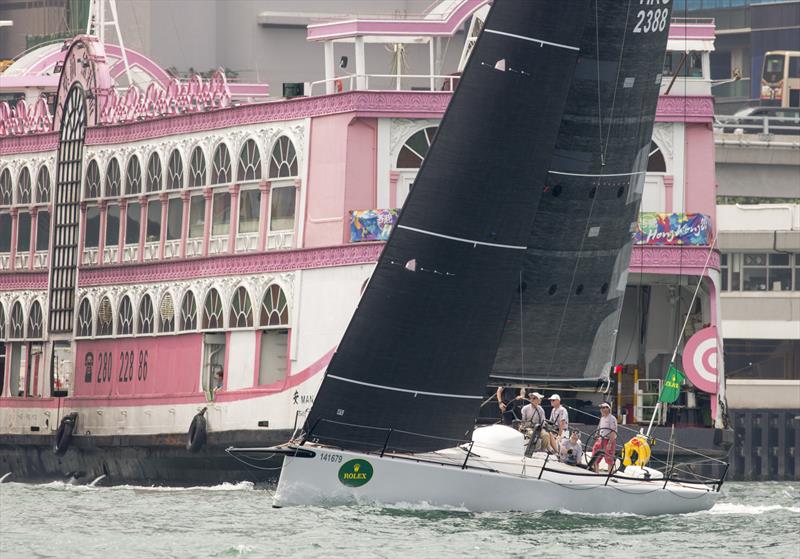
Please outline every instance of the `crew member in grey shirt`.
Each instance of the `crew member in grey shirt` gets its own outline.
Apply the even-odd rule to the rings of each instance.
[[[569,423],[568,412],[561,404],[561,399],[558,394],[554,394],[549,397],[552,407],[549,420],[554,424],[558,431],[557,436],[551,440],[551,448],[554,453],[558,453],[558,442],[563,438],[569,438]]]

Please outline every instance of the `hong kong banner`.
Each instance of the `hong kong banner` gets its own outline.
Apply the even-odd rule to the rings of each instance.
[[[373,210],[355,210],[350,212],[350,242],[375,241],[384,241],[388,240],[390,232],[398,217],[398,209],[375,209]]]
[[[636,230],[633,235],[636,244],[643,245],[684,245],[705,246],[709,244],[711,232],[711,222],[709,216],[697,213],[688,214],[678,213],[669,214],[665,213],[644,212],[640,214]]]

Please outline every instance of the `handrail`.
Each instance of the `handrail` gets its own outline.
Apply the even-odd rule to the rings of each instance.
[[[347,74],[347,75],[310,82],[307,96],[323,95],[333,93],[341,93],[346,91],[367,90],[394,90],[398,91],[409,90],[419,86],[411,85],[408,81],[419,80],[428,80],[427,87],[419,90],[453,92],[460,76],[456,75],[426,74]],[[395,82],[391,88],[370,87],[370,79],[373,83],[377,80],[390,80]],[[444,80],[443,86],[438,90],[435,81]],[[314,92],[321,86],[325,86],[322,92]],[[333,88],[327,88],[329,84]],[[404,87],[404,80],[407,87]]]
[[[714,127],[726,129],[732,128],[734,134],[754,133],[767,134],[773,133],[780,134],[780,131],[789,131],[793,134],[800,134],[800,116],[796,117],[762,116],[753,116],[715,115],[714,120]],[[785,124],[774,124],[772,123],[782,122]]]

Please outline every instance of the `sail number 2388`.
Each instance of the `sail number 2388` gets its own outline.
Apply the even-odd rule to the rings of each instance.
[[[665,7],[660,9],[658,6],[668,4],[670,0],[640,0],[640,5],[647,5],[648,9],[639,10],[636,16],[636,23],[633,32],[638,33],[661,32],[667,27],[668,21],[669,9]]]

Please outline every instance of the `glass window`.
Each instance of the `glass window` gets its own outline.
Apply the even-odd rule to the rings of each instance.
[[[139,306],[138,321],[137,331],[141,334],[150,334],[154,332],[154,316],[152,300],[150,296],[146,294],[142,299]]]
[[[237,175],[237,180],[241,182],[260,180],[261,176],[261,169],[260,154],[256,142],[251,139],[245,143],[240,152]]]
[[[288,329],[278,329],[276,330],[267,330],[262,332],[261,339],[259,361],[259,385],[265,385],[273,384],[285,378],[287,370]]]
[[[49,247],[50,225],[50,211],[39,211],[37,218],[37,230],[36,251],[46,251]]]
[[[17,201],[18,204],[30,204],[32,200],[31,179],[30,170],[25,166],[20,173],[18,178],[17,187],[18,194]]]
[[[786,253],[773,253],[768,255],[768,282],[769,290],[774,291],[787,291],[792,289],[792,275],[790,254]]]
[[[260,212],[260,191],[256,189],[240,191],[239,229],[239,233],[250,233],[258,231]]]
[[[153,152],[148,160],[147,171],[147,192],[153,192],[161,190],[162,179],[161,160],[157,153]]]
[[[117,330],[117,335],[133,335],[133,311],[132,304],[128,296],[124,296],[120,304],[119,308]]]
[[[28,212],[19,212],[18,216],[17,237],[17,252],[26,252],[30,250],[31,224],[31,214]]]
[[[194,149],[191,157],[189,177],[189,186],[192,187],[201,186],[205,185],[205,180],[206,166],[204,154],[201,148],[199,146]]]
[[[28,329],[27,338],[39,339],[43,337],[43,330],[42,325],[43,323],[41,306],[38,301],[34,301],[29,311],[28,324]]]
[[[288,308],[286,296],[280,287],[275,284],[271,284],[267,290],[262,300],[260,311],[260,326],[264,327],[273,326],[283,326],[288,325]]]
[[[728,291],[729,289],[728,272],[729,274],[728,259],[728,254],[720,254],[720,268],[722,287],[722,291]]]
[[[230,194],[227,192],[216,192],[213,197],[212,235],[226,235],[229,231],[231,209],[230,206]]]
[[[147,208],[146,242],[159,242],[161,238],[161,210],[162,206],[160,200],[149,200]]]
[[[205,201],[203,195],[191,196],[190,205],[189,228],[189,238],[202,238],[204,233],[205,213]]]
[[[140,203],[130,203],[127,207],[126,229],[125,242],[128,245],[134,245],[139,243],[140,237]]]
[[[101,197],[101,180],[99,168],[97,161],[93,159],[89,163],[86,173],[85,182],[85,198],[89,199]]]
[[[231,163],[228,150],[225,144],[219,144],[214,153],[213,162],[212,177],[211,184],[225,184],[231,182]]]
[[[116,158],[112,158],[107,166],[105,182],[105,191],[104,195],[107,197],[115,197],[120,195],[120,190],[121,174],[119,164]]]
[[[406,140],[398,155],[396,166],[399,169],[419,169],[425,157],[439,127],[434,126],[426,128],[415,133]]]
[[[126,194],[130,195],[135,194],[139,194],[141,191],[141,167],[139,163],[138,157],[134,155],[130,160],[127,167],[126,178]]]
[[[202,326],[203,329],[220,329],[224,327],[223,322],[223,312],[222,301],[217,290],[212,288],[208,293],[204,302]]]
[[[10,170],[7,168],[0,173],[0,206],[5,205],[11,205],[13,192],[12,187],[12,182]]]
[[[180,240],[182,233],[183,200],[179,198],[173,198],[168,201],[167,230],[167,241]]]
[[[48,168],[43,165],[38,172],[37,181],[37,201],[40,203],[46,203],[50,201],[50,174]]]
[[[10,252],[11,234],[11,228],[12,222],[10,213],[0,212],[0,252]]]
[[[295,148],[289,137],[281,136],[276,142],[272,150],[270,161],[269,178],[276,178],[295,177],[298,173],[298,167]]]
[[[271,216],[270,231],[292,230],[294,226],[294,219],[296,190],[293,185],[288,187],[276,187],[271,190]]]
[[[181,306],[181,315],[180,330],[194,330],[197,326],[197,310],[195,297],[191,291],[187,291],[183,298]]]
[[[90,337],[92,334],[92,323],[93,321],[91,305],[88,298],[84,297],[80,304],[78,316],[78,336],[83,337]]]
[[[111,302],[107,296],[102,299],[98,308],[97,319],[98,317],[98,327],[97,336],[107,336],[113,334],[113,314]]]
[[[99,246],[100,226],[100,209],[96,206],[91,206],[87,208],[84,244],[84,248],[95,248]]]
[[[120,213],[120,209],[118,205],[114,204],[108,204],[106,212],[106,221],[105,242],[105,246],[112,247],[118,245],[119,241]]]
[[[253,327],[253,317],[251,300],[245,287],[239,286],[236,291],[231,302],[231,306],[229,320],[229,326],[233,328]]]
[[[179,151],[176,148],[170,155],[168,166],[167,187],[169,189],[181,189],[183,186],[183,165],[181,155]]]
[[[767,279],[766,254],[743,254],[742,287],[744,291],[767,291]]]
[[[794,253],[795,271],[795,278],[794,289],[800,292],[800,253]]]
[[[19,301],[17,301],[12,308],[10,320],[10,327],[9,338],[16,339],[21,339],[24,335],[24,320],[22,307]]]

